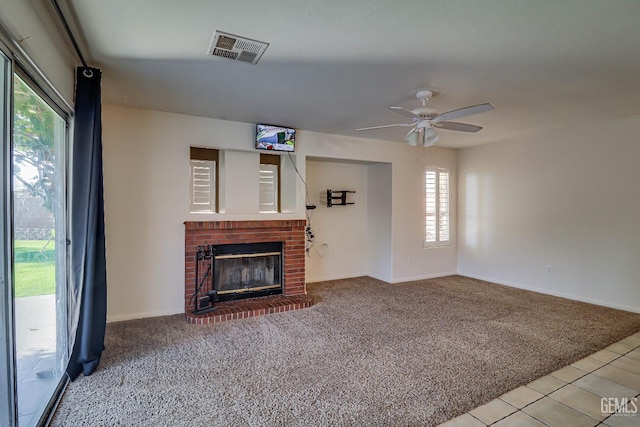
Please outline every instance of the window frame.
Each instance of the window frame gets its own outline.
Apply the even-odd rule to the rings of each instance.
[[[18,412],[16,399],[17,389],[16,357],[15,353],[13,291],[13,267],[12,263],[13,255],[12,219],[11,188],[12,177],[11,166],[11,154],[13,98],[13,57],[0,38],[0,89],[0,139],[2,143],[0,170],[2,177],[0,184],[0,252],[1,256],[0,261],[0,338],[6,343],[0,351],[0,425],[16,425]]]
[[[275,187],[276,194],[275,197],[276,206],[276,210],[261,210],[261,206],[262,204],[259,196],[258,205],[258,209],[259,213],[281,213],[281,159],[281,155],[260,153],[259,174],[262,172],[262,165],[276,165],[276,175],[277,183]]]
[[[215,213],[219,212],[219,150],[217,149],[201,147],[191,147],[190,148],[189,175],[189,213]],[[211,197],[213,205],[210,209],[194,209],[194,202],[193,198],[194,190],[193,184],[194,180],[194,162],[211,162],[213,165],[213,175],[212,173],[213,184],[209,189],[215,194]]]
[[[425,218],[424,227],[423,246],[425,249],[434,248],[439,248],[452,246],[451,213],[451,202],[452,198],[451,183],[451,169],[438,166],[425,166],[423,175],[424,195],[424,201],[423,205]],[[433,199],[435,211],[432,213],[428,212],[429,195],[428,178],[429,173],[435,174],[435,179]],[[435,240],[429,240],[429,230],[430,226],[428,222],[430,214],[435,217],[435,224],[432,225],[435,227]],[[443,207],[443,196],[441,192],[441,185],[442,174],[446,174],[446,203],[446,207]],[[447,227],[446,236],[442,236],[442,216],[446,216]]]

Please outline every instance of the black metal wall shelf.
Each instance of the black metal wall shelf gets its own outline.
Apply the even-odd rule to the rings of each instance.
[[[354,193],[356,191],[344,190],[335,190],[327,189],[327,207],[353,205],[355,202],[347,202],[347,194]]]

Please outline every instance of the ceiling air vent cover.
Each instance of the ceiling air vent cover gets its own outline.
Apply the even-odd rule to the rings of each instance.
[[[216,56],[238,61],[250,63],[256,65],[269,44],[267,43],[242,37],[216,30],[213,37],[209,50],[209,54]]]

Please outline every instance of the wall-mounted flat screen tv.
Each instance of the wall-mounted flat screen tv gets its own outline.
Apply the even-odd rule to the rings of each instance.
[[[256,149],[278,151],[286,151],[293,152],[295,148],[295,137],[296,131],[295,129],[272,125],[260,124],[256,124]]]

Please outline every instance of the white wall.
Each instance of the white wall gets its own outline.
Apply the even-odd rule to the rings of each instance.
[[[412,158],[393,165],[394,175],[392,200],[393,212],[393,224],[398,226],[393,228],[393,248],[392,281],[397,282],[455,274],[457,269],[456,260],[456,240],[457,232],[455,219],[457,215],[456,173],[457,151],[433,147],[425,150],[422,156],[416,155]],[[425,191],[424,166],[442,166],[450,169],[452,181],[450,185],[452,192],[450,211],[451,219],[451,245],[447,247],[424,249],[425,221],[424,217]]]
[[[368,271],[368,254],[369,240],[367,230],[368,207],[367,200],[367,165],[353,163],[306,160],[306,179],[312,203],[318,207],[310,213],[312,220],[311,222],[315,237],[315,245],[306,261],[306,282],[313,282],[366,275]],[[339,190],[351,190],[357,193],[348,195],[348,201],[355,205],[326,207],[326,189]]]
[[[183,312],[184,277],[184,220],[301,219],[305,217],[304,187],[298,180],[295,207],[291,212],[276,214],[258,214],[257,190],[243,191],[255,184],[240,177],[225,183],[225,207],[233,198],[244,197],[232,214],[190,214],[188,197],[189,173],[189,146],[208,147],[247,152],[230,155],[241,163],[255,156],[252,142],[255,137],[255,125],[232,122],[112,105],[103,105],[103,141],[108,282],[108,317],[110,321]],[[448,149],[411,147],[406,144],[299,131],[294,159],[301,176],[306,176],[306,157],[387,163],[387,170],[374,172],[378,181],[389,179],[392,197],[388,227],[380,238],[385,246],[388,266],[372,273],[392,281],[435,276],[455,272],[456,261],[455,246],[444,249],[423,249],[422,244],[424,230],[423,205],[423,166],[426,162],[455,169],[456,152]],[[225,153],[225,170],[233,167]],[[360,173],[365,189],[369,175]]]
[[[367,202],[367,214],[368,274],[380,280],[392,282],[392,263],[393,259],[392,240],[392,207],[391,203],[392,197],[392,165],[388,163],[375,163],[367,166],[367,185],[368,189]]]
[[[225,193],[224,201],[225,213],[230,214],[238,213],[245,214],[255,213],[258,207],[257,202],[259,195],[259,190],[256,184],[259,179],[259,159],[260,157],[258,152],[248,152],[227,150],[223,152],[225,169],[221,179],[225,187]]]
[[[390,282],[399,282],[446,275],[456,273],[456,239],[457,233],[455,221],[452,222],[452,245],[445,248],[424,249],[424,166],[432,165],[445,167],[451,170],[453,179],[452,186],[453,190],[451,210],[453,219],[457,214],[456,175],[457,151],[436,147],[425,149],[418,147],[411,147],[401,142],[380,141],[313,133],[305,133],[305,154],[324,158],[349,159],[391,164],[391,217]]]
[[[538,291],[640,312],[640,185],[638,162],[640,158],[640,115],[628,118],[580,127],[552,130],[527,139],[501,142],[475,148],[462,149],[458,154],[459,164],[458,273]]]

